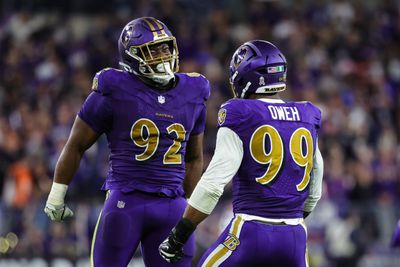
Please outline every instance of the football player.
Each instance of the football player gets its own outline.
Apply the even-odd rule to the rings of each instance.
[[[90,262],[94,267],[124,267],[128,265],[140,242],[145,266],[172,266],[161,258],[158,252],[158,246],[181,217],[186,206],[186,197],[190,196],[201,175],[203,165],[202,146],[206,110],[205,103],[210,93],[210,85],[205,77],[196,73],[178,73],[178,51],[176,39],[162,22],[152,17],[142,17],[129,22],[122,30],[118,43],[122,69],[105,68],[94,76],[92,91],[84,103],[72,127],[70,135],[56,166],[53,185],[44,210],[53,221],[61,221],[74,214],[65,204],[64,199],[68,187],[79,165],[82,155],[102,134],[106,134],[110,151],[108,176],[102,188],[107,193],[105,203],[97,223],[93,238]],[[173,266],[189,266],[194,252],[194,240],[192,237],[183,248],[183,261]]]
[[[215,243],[205,252],[198,266],[262,266],[303,267],[308,266],[306,248],[307,233],[304,218],[313,210],[321,196],[321,189],[323,169],[323,160],[317,144],[317,137],[321,122],[321,111],[310,102],[283,102],[278,94],[286,89],[287,62],[284,56],[276,46],[269,42],[261,40],[245,42],[234,54],[230,64],[230,80],[235,98],[221,105],[218,116],[218,129],[215,153],[206,171],[197,185],[189,201],[183,217],[159,247],[160,254],[169,262],[175,262],[183,255],[182,247],[200,222],[204,220],[213,210],[227,183],[232,180],[233,184],[233,205],[234,217]]]

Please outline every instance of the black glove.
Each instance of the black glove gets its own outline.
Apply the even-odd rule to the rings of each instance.
[[[173,263],[181,259],[184,255],[183,251],[183,247],[189,238],[196,228],[190,220],[182,218],[178,223],[172,230],[167,238],[160,244],[159,248],[159,252],[162,257],[169,263]]]

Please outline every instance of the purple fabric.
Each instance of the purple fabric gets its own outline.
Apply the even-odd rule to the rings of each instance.
[[[205,102],[208,98],[210,93],[209,82],[202,76],[196,75],[177,74],[179,80],[175,88],[164,92],[157,91],[148,86],[135,76],[126,72],[114,69],[105,69],[97,74],[94,80],[93,93],[88,97],[79,113],[79,117],[100,134],[105,132],[110,150],[110,167],[108,177],[102,189],[116,189],[128,192],[137,189],[148,192],[161,192],[169,196],[180,196],[184,194],[182,184],[185,172],[184,156],[187,142],[191,134],[198,134],[204,131],[205,125]],[[149,138],[156,143],[155,148],[149,151],[154,153],[144,160],[136,158],[146,152],[146,144],[142,146],[140,142],[146,143]],[[165,161],[165,155],[171,155],[171,151],[180,156],[181,160],[171,164]],[[132,137],[134,123],[144,120],[147,122],[147,126],[139,127],[136,131],[141,137]],[[177,140],[178,136],[172,125],[179,129],[184,128],[184,135],[182,140]],[[154,125],[149,131],[149,124]],[[178,150],[170,150],[173,146]]]
[[[193,131],[192,129],[191,135],[197,135],[203,133],[205,129],[206,119],[206,109],[205,104],[201,110],[200,111],[200,115],[199,113],[198,119],[195,123],[194,127],[193,125]]]
[[[168,235],[170,231],[179,220],[183,213],[186,206],[186,200],[181,197],[171,198],[161,197],[138,191],[127,193],[112,190],[108,198],[105,202],[97,229],[94,236],[95,240],[93,254],[94,266],[99,267],[126,267],[133,256],[136,249],[141,241],[141,248],[145,266],[167,267],[172,266],[186,267],[191,265],[191,258],[194,254],[194,235],[189,239],[184,248],[185,257],[180,261],[175,264],[169,264],[159,255],[158,246]]]
[[[321,114],[318,108],[308,102],[266,103],[259,100],[233,99],[222,105],[219,118],[219,126],[231,128],[239,136],[243,143],[244,153],[242,162],[237,174],[233,179],[233,209],[235,213],[246,213],[268,218],[301,218],[303,214],[303,206],[309,192],[309,186],[299,191],[296,186],[303,180],[305,168],[296,163],[290,146],[291,139],[295,131],[301,128],[307,129],[311,135],[314,151],[320,124]],[[282,141],[282,160],[279,171],[271,182],[264,184],[257,182],[256,178],[263,177],[270,167],[268,163],[262,164],[256,161],[250,150],[250,144],[257,129],[265,124],[274,128],[279,134]],[[269,136],[265,133],[264,140],[264,154],[270,153],[271,145]],[[287,120],[279,119],[278,110],[288,111]],[[305,138],[302,138],[302,154],[307,153]],[[296,114],[290,111],[297,110]]]
[[[101,134],[109,130],[109,129],[112,124],[112,108],[111,101],[108,100],[106,96],[103,95],[97,91],[93,91],[87,98],[82,106],[78,116],[83,120],[95,131],[99,134]]]
[[[259,222],[250,221],[244,222],[236,237],[232,232],[231,227],[235,222],[234,218],[218,239],[205,253],[197,266],[201,266],[205,263],[219,262],[220,266],[239,267],[246,266],[259,267],[269,266],[292,267],[306,267],[306,233],[304,228],[300,225],[293,226],[285,225],[271,225]],[[219,255],[215,255],[216,251],[221,251]]]

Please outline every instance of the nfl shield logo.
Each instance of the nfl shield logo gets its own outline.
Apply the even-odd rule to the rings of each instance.
[[[123,201],[118,201],[117,203],[117,207],[121,209],[125,207],[125,202]]]
[[[160,104],[164,104],[165,102],[165,97],[163,96],[158,96],[158,101]]]

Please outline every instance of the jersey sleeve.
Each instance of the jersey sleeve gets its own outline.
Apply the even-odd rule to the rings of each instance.
[[[225,185],[232,180],[233,177],[240,167],[243,156],[243,144],[238,135],[228,128],[222,126],[217,133],[216,146],[214,154],[211,161],[194,190],[188,202],[191,206],[206,214],[210,214],[215,207],[219,199],[223,192]]]
[[[210,83],[205,77],[201,75],[201,76],[203,79],[204,84],[203,87],[203,101],[206,102],[210,96],[211,92],[211,88]]]
[[[200,111],[200,113],[196,121],[195,122],[193,129],[191,133],[191,135],[196,135],[204,132],[205,128],[206,120],[206,107],[204,103]]]
[[[210,83],[206,77],[201,74],[197,73],[186,73],[186,76],[190,79],[192,84],[194,85],[195,91],[192,95],[196,100],[197,101],[206,102],[210,96],[211,90],[211,88]]]
[[[234,132],[238,133],[240,126],[243,125],[243,109],[244,107],[241,108],[240,102],[233,100],[231,100],[227,102],[221,105],[221,106],[218,113],[217,126],[218,128],[223,127],[227,127],[234,131]]]
[[[112,87],[109,85],[114,82],[113,79],[114,79],[112,73],[115,72],[112,68],[106,68],[96,73],[95,77],[93,78],[92,89],[92,90],[97,92],[103,95],[111,95],[111,91]]]
[[[196,135],[204,132],[205,128],[206,120],[206,107],[205,103],[208,99],[210,95],[210,90],[211,90],[209,81],[202,75],[197,73],[189,73],[191,74],[186,74],[191,77],[195,77],[197,86],[200,93],[198,97],[197,103],[200,103],[201,107],[201,109],[197,118],[195,122],[194,126],[192,130],[191,135]]]
[[[112,124],[112,100],[110,96],[109,97],[110,93],[107,87],[107,80],[106,76],[103,71],[97,73],[93,80],[92,91],[85,101],[80,110],[78,116],[84,121],[95,131],[99,134],[106,132]]]
[[[313,169],[312,169],[310,182],[309,189],[309,194],[307,198],[304,203],[304,211],[307,212],[312,212],[316,206],[322,194],[322,183],[324,167],[324,164],[322,156],[317,144],[316,143],[315,155],[314,153],[313,162]]]
[[[313,117],[313,121],[314,125],[318,131],[321,127],[321,124],[322,114],[321,110],[316,106],[310,103],[309,103],[312,107],[313,111],[314,109],[313,115],[314,113]]]

